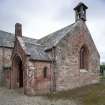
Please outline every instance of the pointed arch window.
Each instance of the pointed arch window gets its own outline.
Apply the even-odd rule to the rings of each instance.
[[[80,69],[88,69],[88,58],[89,60],[88,56],[89,58],[88,53],[88,48],[86,46],[82,46],[80,50]]]

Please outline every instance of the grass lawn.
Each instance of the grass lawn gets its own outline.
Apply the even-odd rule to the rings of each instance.
[[[59,92],[52,94],[48,94],[47,97],[48,98],[52,100],[65,99],[63,100],[67,99],[71,99],[76,100],[79,104],[84,105],[105,105],[105,81],[101,81],[101,82],[96,84],[83,87],[74,89],[72,90],[65,91]]]

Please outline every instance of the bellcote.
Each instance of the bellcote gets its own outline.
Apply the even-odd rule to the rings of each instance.
[[[74,8],[75,12],[75,21],[77,21],[81,19],[81,20],[86,21],[86,9],[88,9],[88,7],[83,3],[81,2]]]

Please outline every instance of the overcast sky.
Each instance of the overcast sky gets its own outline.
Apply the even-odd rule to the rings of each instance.
[[[87,25],[92,35],[93,39],[100,54],[101,58],[101,62],[105,61],[105,0],[0,0],[0,30],[2,30],[14,33],[14,26],[16,22],[18,22],[22,24],[23,28],[23,35],[29,37],[38,39],[52,32],[71,24],[75,21],[75,17],[73,9],[80,1],[84,2],[88,7],[87,14]]]

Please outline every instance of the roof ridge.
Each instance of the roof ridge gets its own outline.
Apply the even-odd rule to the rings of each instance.
[[[26,44],[29,44],[38,46],[47,47],[44,45],[42,45],[36,42],[37,43],[26,42]]]

